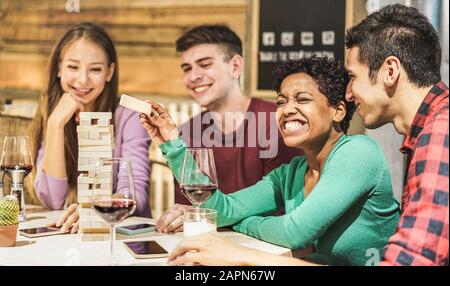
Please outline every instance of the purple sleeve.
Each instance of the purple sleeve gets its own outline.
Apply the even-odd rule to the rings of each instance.
[[[42,162],[44,154],[44,149],[42,144],[38,152],[36,163],[36,168],[37,172],[34,184],[36,192],[40,201],[43,205],[49,209],[61,209],[63,206],[69,189],[68,180],[67,178],[60,178],[62,179],[55,178],[45,173],[42,169]]]
[[[149,152],[150,138],[146,131],[139,122],[139,115],[137,112],[133,112],[127,109],[117,108],[123,109],[119,121],[119,127],[116,140],[116,149],[113,155],[129,159],[131,162],[135,184],[137,207],[134,215],[146,217],[151,217],[149,201],[150,162],[149,157]]]

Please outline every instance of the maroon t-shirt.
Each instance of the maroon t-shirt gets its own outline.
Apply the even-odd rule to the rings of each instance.
[[[190,147],[207,147],[213,150],[218,180],[218,188],[224,193],[232,193],[255,184],[265,175],[282,164],[287,163],[294,157],[304,154],[300,149],[287,147],[284,143],[278,129],[275,117],[276,104],[256,98],[252,98],[246,114],[246,119],[236,131],[226,136],[215,126],[211,117],[206,111],[192,118],[182,126],[183,141]],[[189,201],[181,192],[178,184],[175,180],[175,203],[191,205]]]

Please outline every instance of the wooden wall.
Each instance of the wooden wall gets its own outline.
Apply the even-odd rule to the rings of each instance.
[[[0,93],[4,97],[11,94],[15,97],[23,95],[38,94],[44,87],[47,61],[52,46],[58,38],[71,25],[85,21],[93,21],[103,26],[110,34],[115,42],[119,55],[120,77],[120,91],[140,95],[158,95],[162,97],[186,97],[187,93],[182,85],[180,63],[175,51],[174,43],[177,37],[192,26],[208,23],[227,24],[241,36],[245,38],[246,22],[247,0],[137,0],[80,0],[80,13],[68,13],[65,8],[66,0],[0,0]]]

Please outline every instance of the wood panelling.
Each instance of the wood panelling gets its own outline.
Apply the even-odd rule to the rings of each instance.
[[[46,79],[46,66],[52,46],[68,27],[78,23],[89,21],[100,24],[108,31],[115,43],[119,56],[120,82],[120,91],[125,92],[152,95],[186,97],[187,94],[182,84],[179,58],[175,51],[174,41],[185,31],[193,26],[203,24],[227,24],[244,39],[246,31],[246,17],[248,0],[216,0],[212,1],[202,0],[134,0],[130,1],[122,0],[80,0],[80,13],[69,13],[65,11],[66,0],[1,0],[0,5],[0,94],[2,89],[35,90],[43,90]]]

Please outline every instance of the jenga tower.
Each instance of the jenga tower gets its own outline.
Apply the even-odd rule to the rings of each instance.
[[[82,234],[82,240],[103,240],[102,236],[96,236],[92,234],[105,234],[109,233],[109,227],[95,212],[91,207],[91,200],[94,195],[111,195],[112,191],[112,171],[111,166],[101,166],[97,171],[97,184],[95,181],[96,164],[99,158],[112,158],[113,154],[114,142],[113,125],[110,124],[112,117],[111,112],[80,112],[80,123],[77,129],[79,150],[78,157],[78,170],[77,189],[79,208],[79,230]]]

